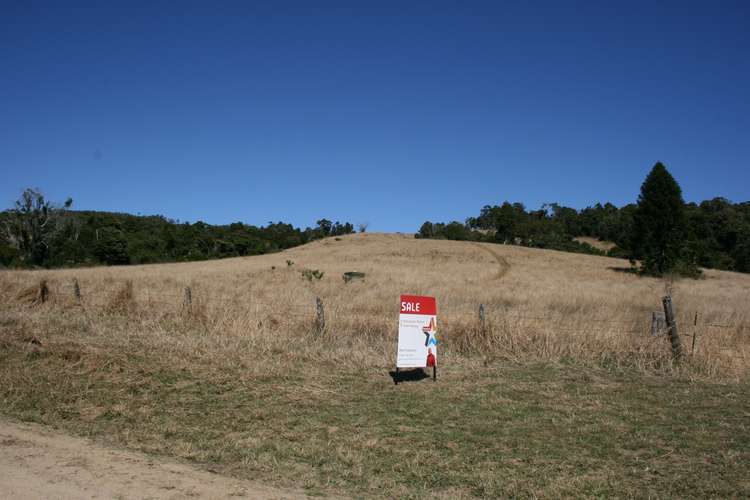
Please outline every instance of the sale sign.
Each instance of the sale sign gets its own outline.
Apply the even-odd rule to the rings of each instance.
[[[406,295],[401,295],[400,300],[400,309],[397,360],[396,368],[412,368],[436,366],[437,351],[436,326],[436,301],[434,297]]]

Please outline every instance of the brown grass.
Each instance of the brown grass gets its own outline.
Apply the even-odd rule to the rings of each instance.
[[[588,244],[593,247],[606,252],[615,247],[616,245],[615,243],[608,241],[599,240],[598,238],[583,236],[585,237],[577,237],[573,239],[579,242]]]
[[[0,274],[3,317],[16,319],[36,332],[108,348],[134,341],[170,356],[199,352],[205,360],[241,360],[252,350],[258,369],[282,369],[280,359],[322,359],[354,367],[388,367],[394,363],[398,295],[404,293],[436,295],[439,308],[439,332],[443,361],[478,356],[486,363],[496,360],[529,361],[566,361],[607,366],[631,365],[647,371],[680,370],[693,377],[727,380],[746,378],[750,364],[749,312],[750,276],[709,270],[704,280],[681,280],[671,284],[623,272],[628,264],[622,260],[508,246],[414,239],[408,236],[385,234],[357,234],[335,240],[331,238],[276,254],[207,262],[47,271],[5,271]],[[678,367],[672,362],[666,338],[649,336],[650,312],[658,309],[666,286],[671,286],[686,351],[691,352],[692,334],[697,333],[695,353]],[[324,300],[327,330],[321,340],[314,341],[316,296]],[[299,273],[302,268],[320,269],[326,273],[322,280],[304,280]],[[366,272],[366,279],[345,283],[341,275],[348,271]],[[49,287],[48,300],[43,305],[36,299],[41,281]],[[84,308],[69,308],[76,303],[73,282],[78,279]],[[184,305],[184,287],[192,288],[193,304],[188,312]],[[476,314],[480,303],[485,305],[487,321],[482,329]],[[270,353],[283,353],[281,357],[265,356]],[[698,326],[692,326],[697,311]]]
[[[103,310],[109,313],[118,313],[122,314],[133,313],[136,307],[134,296],[132,280],[126,280],[120,289],[117,290],[113,293],[109,302]]]
[[[26,303],[30,305],[37,305],[45,303],[49,297],[49,289],[46,279],[41,279],[38,284],[33,285],[22,290],[16,295],[16,300],[22,303]]]

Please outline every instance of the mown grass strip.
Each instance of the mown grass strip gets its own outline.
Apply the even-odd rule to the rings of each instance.
[[[478,371],[459,365],[443,367],[438,384],[429,380],[393,385],[385,367],[380,372],[327,369],[307,374],[303,367],[280,376],[250,377],[230,368],[172,367],[157,356],[138,352],[116,353],[76,350],[76,345],[37,351],[9,342],[0,348],[0,412],[9,417],[46,424],[120,446],[187,459],[236,476],[260,479],[279,485],[303,487],[312,493],[328,492],[370,496],[415,497],[437,494],[448,496],[628,496],[725,497],[750,495],[747,470],[750,463],[750,387],[746,384],[691,383],[667,376],[657,377],[634,372],[613,372],[570,365],[494,365]]]

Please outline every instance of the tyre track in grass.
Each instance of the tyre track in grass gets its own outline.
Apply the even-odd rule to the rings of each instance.
[[[493,249],[488,246],[480,244],[475,242],[474,245],[486,252],[490,254],[496,261],[498,265],[498,271],[494,279],[501,279],[507,275],[510,270],[511,266],[507,259],[501,255]]]

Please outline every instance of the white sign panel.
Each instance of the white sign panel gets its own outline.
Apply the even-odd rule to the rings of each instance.
[[[436,366],[437,357],[436,320],[436,302],[434,297],[402,295],[400,302],[400,309],[397,360],[396,364],[397,368],[412,368]]]

